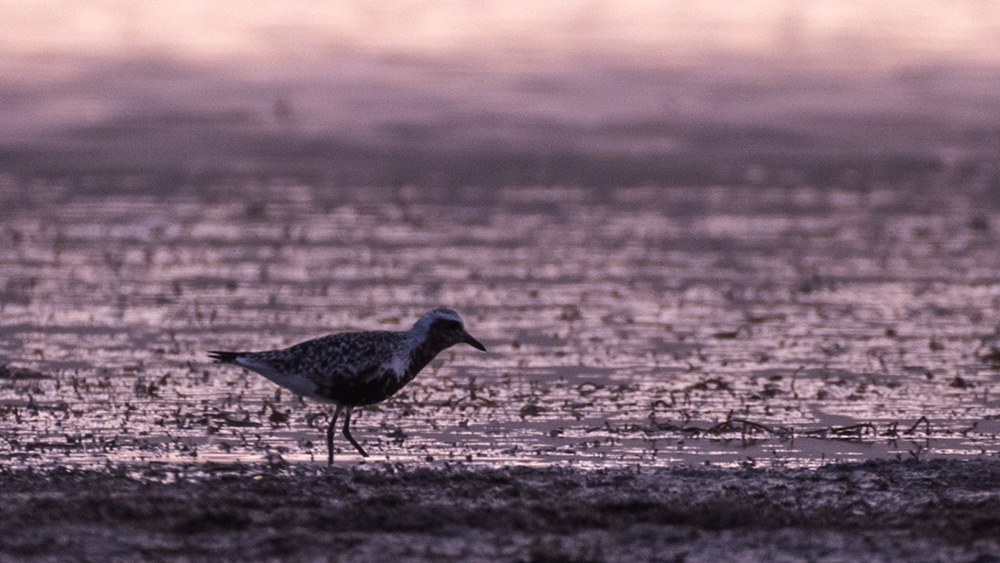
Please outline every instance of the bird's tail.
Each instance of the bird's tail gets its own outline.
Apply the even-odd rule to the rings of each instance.
[[[232,363],[243,353],[239,352],[219,351],[210,351],[207,355],[217,363]]]

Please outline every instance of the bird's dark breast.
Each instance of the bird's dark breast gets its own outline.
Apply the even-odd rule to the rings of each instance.
[[[377,403],[386,400],[403,387],[408,380],[403,380],[392,370],[380,368],[375,368],[358,373],[355,378],[341,379],[334,383],[318,385],[315,394],[337,404],[351,406],[363,406]]]

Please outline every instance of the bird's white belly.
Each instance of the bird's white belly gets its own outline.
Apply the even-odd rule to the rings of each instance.
[[[261,375],[271,381],[291,391],[297,395],[324,402],[332,402],[327,398],[316,395],[317,386],[313,381],[303,375],[296,373],[279,372],[262,363],[256,363],[251,360],[242,358],[237,360],[238,364]]]

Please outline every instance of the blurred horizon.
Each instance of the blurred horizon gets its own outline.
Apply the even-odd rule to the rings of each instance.
[[[352,51],[374,55],[404,54],[419,58],[500,58],[518,65],[537,61],[545,64],[566,56],[591,55],[627,57],[633,64],[672,69],[732,55],[784,60],[784,64],[879,69],[903,66],[962,62],[993,66],[1000,62],[1000,5],[980,0],[961,0],[944,4],[922,0],[865,2],[764,0],[731,4],[602,0],[583,2],[469,2],[465,0],[394,0],[330,3],[308,0],[266,4],[238,0],[180,1],[166,4],[149,1],[96,0],[88,3],[28,2],[21,0],[0,5],[0,18],[7,28],[0,42],[0,52],[9,63],[16,57],[165,58],[198,62],[284,63],[287,56],[296,60],[333,58]]]
[[[799,2],[767,0],[728,5],[628,0],[493,3],[392,1],[329,4],[307,0],[265,6],[250,2],[128,2],[101,0],[84,4],[14,1],[0,6],[6,32],[0,40],[0,167],[31,171],[86,168],[166,169],[314,169],[382,167],[400,155],[488,155],[473,179],[446,180],[482,182],[497,167],[533,169],[509,175],[507,182],[558,182],[573,178],[550,173],[559,158],[674,159],[686,168],[718,170],[720,162],[778,156],[828,159],[899,155],[949,162],[994,156],[1000,147],[1000,5],[973,0],[942,4],[927,2]],[[417,158],[386,176],[347,173],[343,181],[431,181],[445,173]],[[641,175],[628,182],[661,181],[665,176]]]

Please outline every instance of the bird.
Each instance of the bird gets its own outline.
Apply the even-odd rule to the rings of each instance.
[[[236,365],[257,373],[298,395],[335,405],[335,411],[326,432],[329,465],[334,464],[333,441],[336,424],[341,412],[345,412],[343,435],[364,458],[369,455],[350,433],[351,414],[355,408],[379,403],[392,396],[408,383],[438,354],[453,345],[465,343],[485,353],[486,347],[467,332],[457,312],[440,306],[424,314],[408,331],[365,331],[336,333],[299,343],[284,349],[255,352],[209,351],[207,355],[217,363]]]

